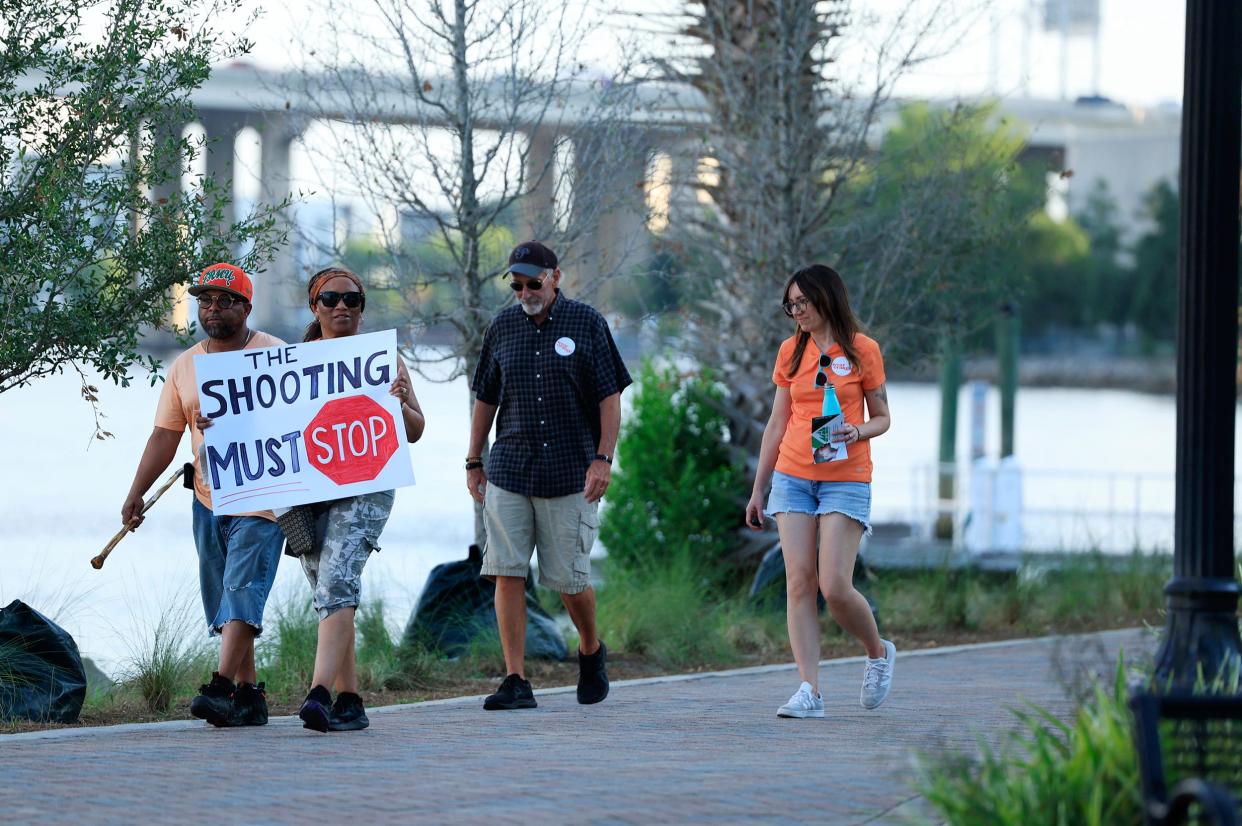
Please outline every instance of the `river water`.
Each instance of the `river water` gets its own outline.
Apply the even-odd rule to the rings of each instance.
[[[17,597],[56,618],[73,634],[81,649],[113,674],[123,671],[127,659],[146,645],[159,618],[177,608],[199,623],[194,545],[190,533],[190,492],[174,487],[149,513],[145,524],[118,546],[100,572],[88,563],[119,527],[119,508],[150,430],[158,390],[141,379],[128,389],[100,384],[100,401],[112,439],[92,442],[93,414],[79,396],[77,375],[61,375],[0,397],[0,429],[6,440],[0,484],[0,606]],[[1022,389],[1018,398],[1016,452],[1025,467],[1026,540],[1039,549],[1095,547],[1121,552],[1135,546],[1167,549],[1171,544],[1175,427],[1174,398],[1121,391]],[[410,449],[418,484],[398,491],[394,513],[364,576],[364,599],[382,597],[393,629],[403,625],[432,566],[464,556],[472,537],[472,510],[460,466],[467,449],[467,382],[433,383],[415,378],[428,423],[424,439]],[[876,521],[925,521],[930,513],[938,430],[938,391],[934,385],[897,383],[888,388],[894,423],[890,432],[874,442]],[[309,597],[299,566],[284,558],[272,597],[278,603]],[[987,445],[994,456],[999,442],[996,394],[988,397]],[[958,442],[963,461],[969,449],[969,399],[963,390]]]

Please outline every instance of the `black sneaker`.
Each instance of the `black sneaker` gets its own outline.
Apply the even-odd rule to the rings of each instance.
[[[585,655],[579,649],[578,660],[580,673],[577,688],[577,699],[580,704],[593,704],[598,703],[605,699],[609,692],[609,682],[606,671],[606,647],[601,639],[597,651],[590,655]]]
[[[485,710],[510,710],[537,707],[530,682],[515,674],[510,674],[502,682],[497,692],[487,697],[484,703]]]
[[[268,721],[268,708],[265,697],[265,682],[256,684],[242,683],[238,685],[233,697],[233,707],[230,722],[235,725],[242,726],[258,726],[265,725]]]
[[[338,696],[331,709],[328,727],[330,731],[353,731],[365,729],[369,726],[369,720],[366,714],[362,700],[358,694],[350,692],[341,692]]]
[[[227,726],[233,709],[233,695],[236,689],[232,681],[214,671],[211,680],[208,684],[200,686],[199,694],[191,700],[190,709],[192,716],[206,721],[216,726]]]
[[[329,705],[331,701],[331,695],[325,687],[316,685],[310,692],[299,710],[299,717],[303,722],[305,728],[325,733],[329,731],[330,714]]]

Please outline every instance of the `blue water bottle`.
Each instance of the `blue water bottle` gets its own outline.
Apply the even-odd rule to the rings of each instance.
[[[824,396],[822,408],[822,415],[830,418],[841,414],[842,410],[838,401],[835,391],[835,386],[830,382],[826,382],[824,389]]]

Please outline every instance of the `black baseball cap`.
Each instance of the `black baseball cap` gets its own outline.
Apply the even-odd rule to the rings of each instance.
[[[557,255],[539,241],[531,240],[516,246],[512,251],[508,260],[510,272],[529,277],[538,277],[543,271],[555,269],[558,264]]]

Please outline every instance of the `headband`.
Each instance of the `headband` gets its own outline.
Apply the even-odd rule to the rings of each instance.
[[[344,276],[351,280],[357,286],[360,293],[365,297],[365,289],[359,277],[347,270],[334,268],[321,271],[316,274],[311,283],[310,303],[312,307],[316,304],[319,295],[322,290],[322,286],[330,277],[339,276]]]

